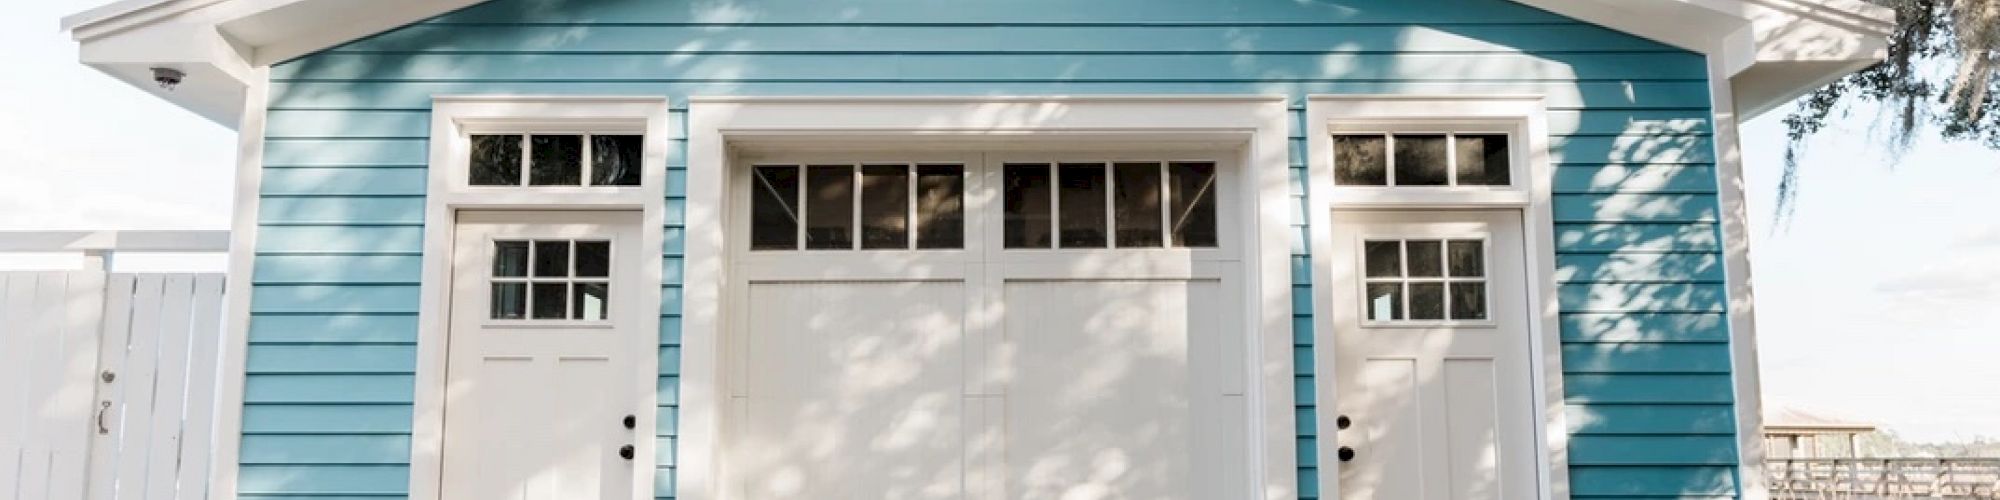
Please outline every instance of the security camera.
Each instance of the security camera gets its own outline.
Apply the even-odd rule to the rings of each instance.
[[[177,69],[160,67],[152,68],[153,80],[162,88],[171,91],[184,80],[185,73]]]

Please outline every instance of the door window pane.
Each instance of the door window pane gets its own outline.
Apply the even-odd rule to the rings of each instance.
[[[1457,185],[1481,185],[1504,186],[1510,184],[1509,173],[1510,161],[1507,135],[1502,134],[1494,135],[1469,135],[1461,134],[1455,136],[1455,143],[1457,163]]]
[[[853,249],[854,201],[854,167],[839,165],[835,166],[812,166],[807,168],[806,185],[806,229],[805,248],[810,249]]]
[[[1437,241],[1423,241],[1413,240],[1406,242],[1407,270],[1409,277],[1438,277],[1443,276],[1443,264],[1441,242]]]
[[[1443,283],[1428,282],[1426,283],[1410,283],[1409,288],[1409,318],[1415,320],[1440,320],[1445,319],[1445,289]]]
[[[1123,248],[1140,247],[1159,247],[1163,245],[1162,216],[1162,182],[1160,165],[1155,163],[1122,163],[1114,166],[1114,210],[1116,233],[1116,245]]]
[[[1048,248],[1052,245],[1051,230],[1051,191],[1049,166],[1038,164],[1009,164],[1004,167],[1003,184],[1004,247],[1009,248]]]
[[[1383,277],[1393,278],[1402,276],[1401,242],[1397,241],[1369,241],[1364,243],[1364,256],[1365,276],[1370,278]]]
[[[959,165],[920,165],[916,167],[917,185],[917,249],[954,249],[963,247],[963,167]]]
[[[492,276],[497,277],[524,277],[528,275],[529,259],[529,247],[526,241],[499,241],[494,243],[493,269]]]
[[[1386,137],[1381,135],[1338,135],[1334,137],[1335,182],[1340,185],[1359,185],[1382,186],[1388,183],[1387,170]]]
[[[1448,264],[1450,277],[1478,277],[1483,276],[1483,242],[1478,240],[1453,240],[1448,242]]]
[[[470,139],[471,145],[470,171],[469,184],[476,186],[513,186],[521,184],[522,148],[522,135],[472,135]]]
[[[529,184],[539,186],[572,186],[581,184],[582,154],[582,135],[533,135],[531,139],[530,149],[531,153]]]
[[[908,167],[901,165],[866,165],[861,168],[861,186],[860,195],[862,227],[861,246],[865,249],[899,249],[908,247],[909,189]]]
[[[527,309],[527,283],[491,283],[491,298],[490,319],[524,319]]]
[[[1216,171],[1213,162],[1175,162],[1169,164],[1170,208],[1170,225],[1173,245],[1179,247],[1214,247],[1218,244]]]
[[[1403,320],[1402,289],[1402,283],[1371,283],[1366,285],[1366,301],[1364,306],[1368,320]]]
[[[1447,144],[1444,135],[1405,135],[1399,134],[1394,137],[1395,184],[1401,186],[1441,186],[1449,184],[1449,159],[1447,155]]]
[[[533,283],[532,288],[532,299],[533,319],[564,319],[567,312],[566,293],[567,283]]]
[[[1059,205],[1061,210],[1058,219],[1061,226],[1061,247],[1066,248],[1102,248],[1107,246],[1107,219],[1106,215],[1107,191],[1103,164],[1064,164],[1060,167],[1059,178],[1061,185]]]
[[[533,275],[537,277],[564,277],[569,276],[569,241],[535,241],[533,250],[534,256]]]
[[[1484,282],[1450,282],[1452,319],[1465,320],[1481,320],[1486,319],[1487,315],[1485,286]]]
[[[610,243],[603,241],[580,241],[575,243],[575,275],[579,277],[604,277],[609,276]]]
[[[799,187],[798,168],[794,166],[759,166],[754,169],[752,176],[751,248],[755,250],[797,249],[797,233],[799,226],[798,196]]]
[[[592,175],[591,184],[603,186],[639,186],[643,152],[643,136],[635,135],[597,135],[591,137]]]
[[[581,282],[573,285],[573,295],[572,299],[573,309],[570,319],[589,320],[603,320],[608,319],[608,284],[599,282]]]

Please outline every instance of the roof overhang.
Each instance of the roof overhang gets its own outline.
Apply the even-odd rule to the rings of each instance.
[[[222,124],[234,127],[241,111],[246,88],[264,78],[260,68],[483,1],[479,0],[125,0],[64,18],[61,25],[80,43],[80,61]],[[1754,116],[1884,58],[1888,35],[1894,26],[1893,11],[1857,0],[1514,0],[1532,6],[1715,57],[1731,85],[1740,116]],[[169,67],[186,73],[183,83],[171,91],[154,84],[151,68]]]

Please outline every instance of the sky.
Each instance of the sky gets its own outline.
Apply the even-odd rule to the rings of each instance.
[[[2000,216],[2000,153],[1973,145],[1919,139],[1899,160],[1884,153],[1872,113],[1855,113],[1819,136],[1808,147],[1796,213],[1781,225],[1771,216],[1785,141],[1780,109],[1747,123],[1743,129],[1750,203],[1757,333],[1766,403],[1877,423],[1911,439],[1941,441],[2000,435]],[[57,30],[59,18],[106,0],[20,1],[0,22],[0,148],[0,230],[147,229],[227,229],[234,158],[234,132],[76,63],[74,43]],[[196,259],[157,264],[220,271],[220,259]],[[14,258],[0,266],[38,265],[57,261]]]

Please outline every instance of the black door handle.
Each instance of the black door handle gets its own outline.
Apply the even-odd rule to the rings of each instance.
[[[1340,462],[1351,462],[1355,457],[1356,453],[1353,448],[1346,446],[1340,446],[1337,451],[1337,457]]]
[[[1352,424],[1351,419],[1346,415],[1339,415],[1336,420],[1336,425],[1337,429],[1342,430],[1348,429]]]
[[[618,452],[620,457],[627,460],[633,460],[635,453],[635,449],[633,445],[628,444],[621,447]]]
[[[636,416],[628,414],[622,418],[622,423],[625,428],[629,430],[636,428]]]

